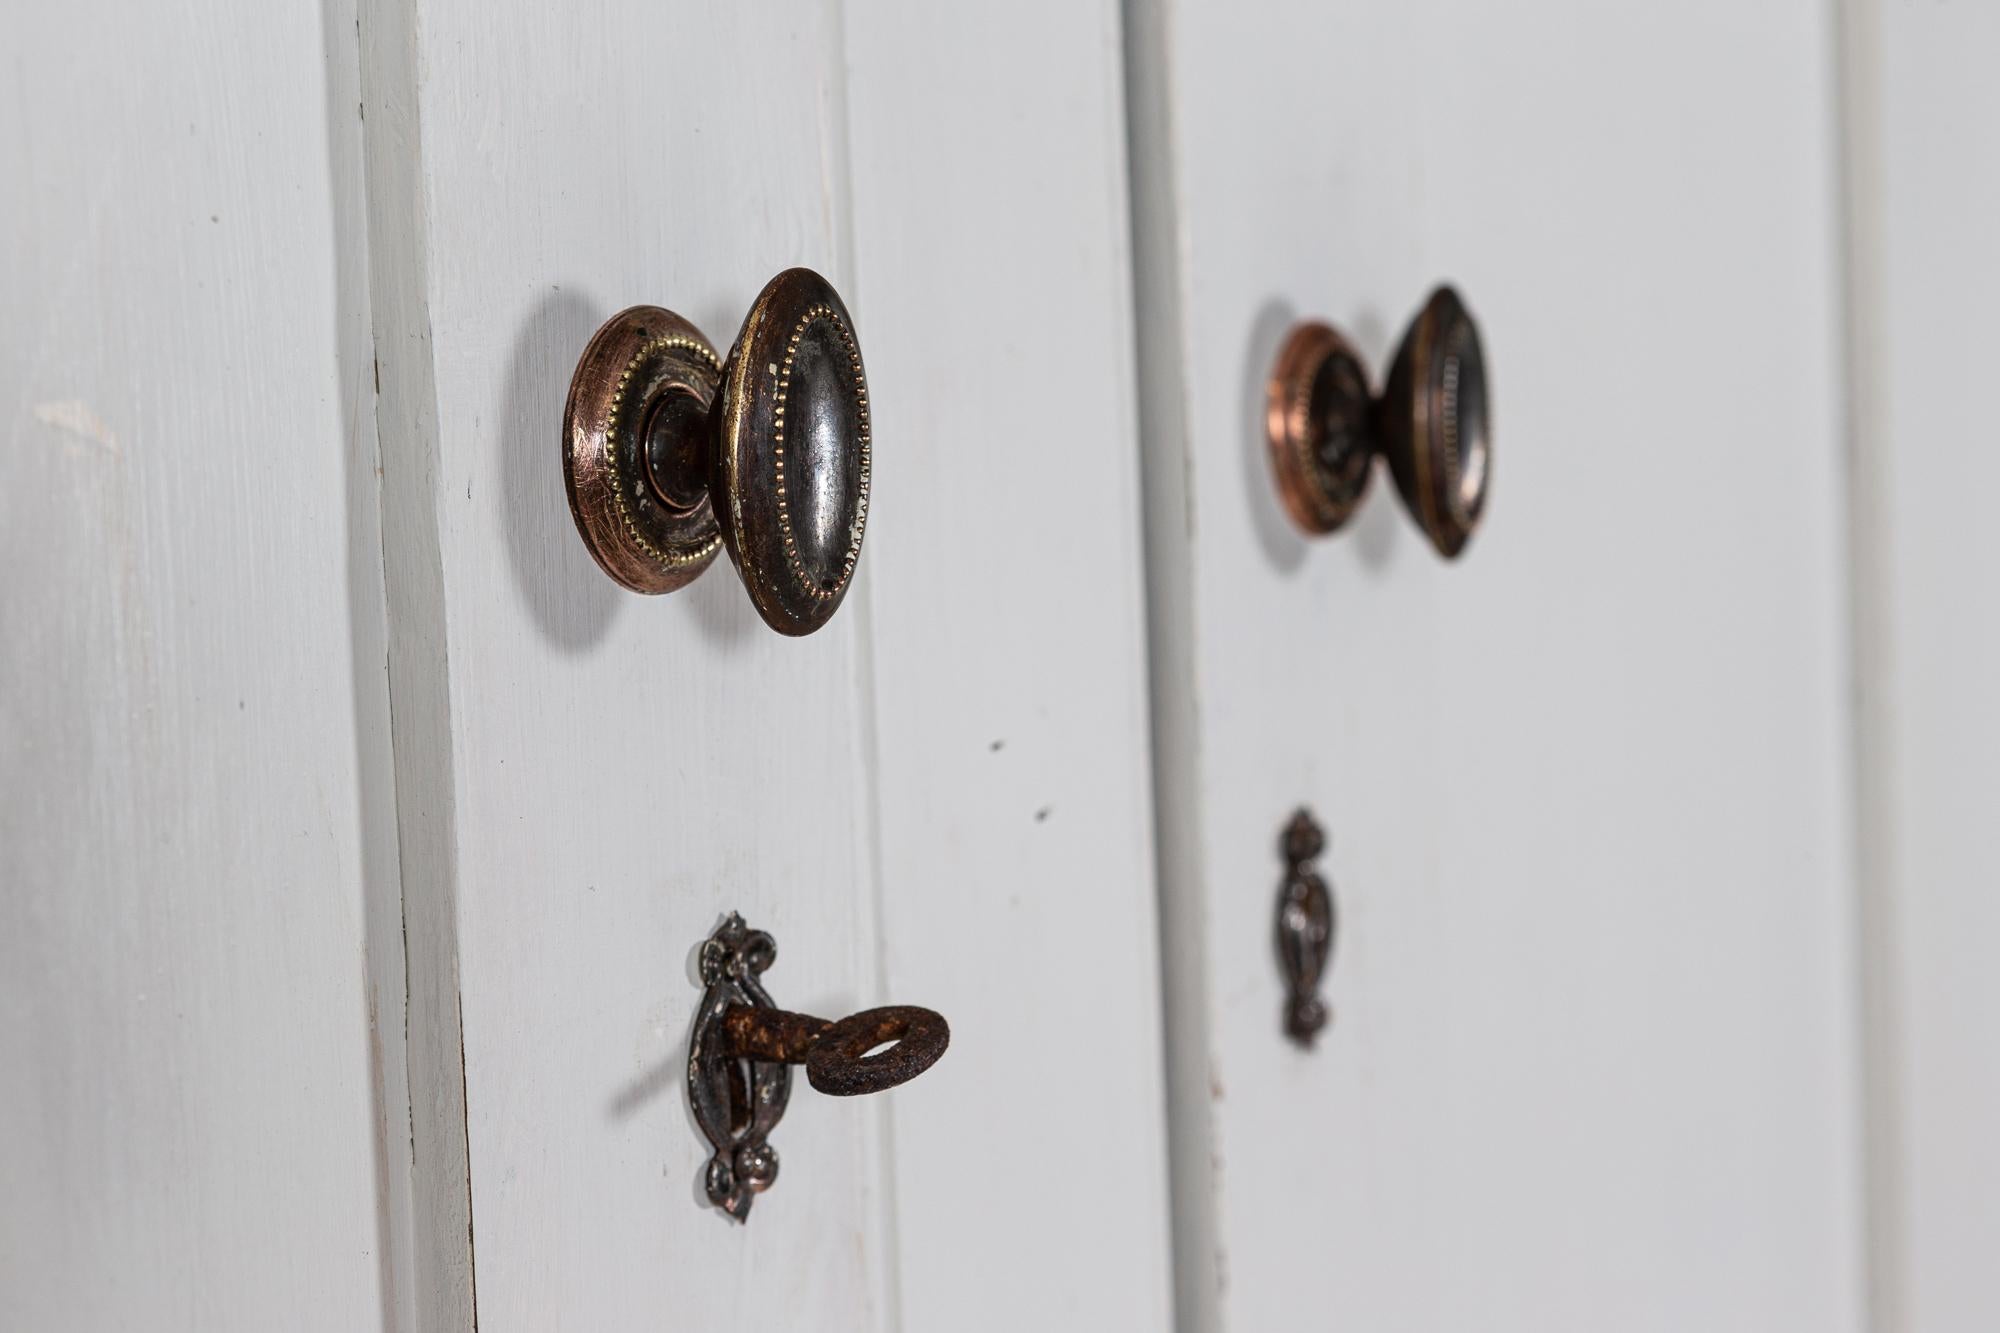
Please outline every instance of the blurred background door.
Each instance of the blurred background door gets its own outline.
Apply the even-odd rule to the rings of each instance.
[[[1986,7],[1793,0],[1773,4],[1163,3],[1126,7],[1180,1316],[1184,1327],[1277,1328],[1309,1309],[1346,1328],[1970,1330],[1994,1324],[1990,1260],[2000,1239],[2000,1046],[1993,1041],[1994,812],[2000,803],[1989,413],[1976,387],[1993,352],[1996,98],[1986,71],[2000,31]],[[1346,534],[1308,544],[1278,507],[1261,438],[1264,379],[1289,324],[1313,316],[1347,328],[1378,373],[1430,287],[1454,282],[1484,326],[1498,453],[1485,526],[1455,565],[1438,560],[1382,482]],[[1341,925],[1328,992],[1335,1020],[1311,1055],[1284,1042],[1273,934],[1280,826],[1303,803],[1326,824]]]
[[[1824,4],[1170,3],[1131,7],[1129,33],[1174,1131],[1178,1297],[1188,1326],[1257,1329],[1296,1323],[1300,1302],[1356,1329],[1854,1329],[1864,1322],[1864,1211],[1843,424],[1840,171],[1833,9]],[[1433,284],[1453,282],[1483,325],[1497,449],[1485,525],[1455,564],[1437,558],[1383,479],[1347,532],[1308,543],[1278,507],[1263,443],[1263,382],[1287,327],[1309,316],[1344,326],[1379,369]],[[1335,1019],[1310,1054],[1284,1040],[1273,936],[1280,826],[1303,803],[1323,819],[1341,925],[1327,994]]]

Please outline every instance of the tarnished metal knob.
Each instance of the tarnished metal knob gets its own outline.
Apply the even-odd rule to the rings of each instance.
[[[733,912],[702,946],[700,964],[705,990],[689,1045],[688,1090],[693,1115],[714,1149],[704,1184],[710,1201],[738,1220],[746,1219],[755,1195],[775,1183],[779,1158],[767,1138],[784,1114],[790,1091],[790,1066],[803,1064],[813,1088],[828,1095],[847,1096],[886,1091],[925,1072],[946,1052],[950,1037],[948,1023],[934,1011],[912,1006],[876,1007],[833,1022],[776,1008],[758,979],[775,959],[775,943],[768,933],[751,929]]]
[[[849,314],[829,283],[811,270],[795,267],[776,276],[757,297],[725,362],[692,323],[661,307],[635,306],[612,317],[591,339],[573,372],[561,443],[571,513],[588,549],[607,574],[629,590],[668,593],[695,579],[725,546],[763,620],[784,635],[806,635],[826,623],[843,599],[858,560],[867,518],[870,476],[870,411],[862,359]]]
[[[1364,365],[1345,337],[1322,322],[1295,325],[1281,348],[1267,385],[1266,435],[1281,497],[1292,519],[1309,534],[1331,533],[1346,522],[1364,497],[1376,455],[1386,458],[1405,506],[1442,556],[1456,557],[1479,524],[1491,475],[1490,409],[1478,327],[1454,290],[1440,286],[1415,318],[1395,357],[1382,396],[1371,399]]]

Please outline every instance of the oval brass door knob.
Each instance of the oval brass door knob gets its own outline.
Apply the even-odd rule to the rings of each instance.
[[[755,301],[725,362],[692,323],[661,307],[635,306],[612,317],[588,343],[573,373],[561,439],[565,478],[573,518],[594,559],[620,585],[641,593],[669,593],[698,577],[725,545],[759,613],[772,628],[787,635],[805,635],[825,624],[843,600],[859,556],[868,510],[871,453],[869,404],[861,355],[849,315],[834,289],[818,273],[796,267],[774,277]]]
[[[1278,355],[1267,386],[1266,435],[1282,501],[1293,520],[1309,534],[1334,532],[1349,519],[1366,492],[1375,455],[1385,457],[1406,507],[1443,557],[1458,556],[1480,521],[1491,473],[1490,413],[1482,350],[1476,325],[1454,289],[1438,287],[1412,323],[1394,359],[1381,397],[1371,399],[1365,367],[1345,337],[1323,322],[1304,322],[1293,327]]]
[[[693,1114],[713,1150],[703,1183],[708,1200],[739,1221],[746,1220],[755,1196],[775,1183],[779,1158],[767,1139],[785,1113],[791,1087],[791,1066],[803,1064],[810,1084],[822,1094],[848,1096],[887,1091],[924,1073],[946,1052],[950,1037],[947,1020],[932,1010],[911,1006],[876,1007],[833,1022],[776,1008],[759,979],[775,960],[776,944],[767,932],[750,929],[740,915],[731,913],[701,947],[698,961],[705,988],[688,1046],[688,1093]]]

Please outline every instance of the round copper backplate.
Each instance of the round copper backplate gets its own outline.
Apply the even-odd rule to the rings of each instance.
[[[1340,334],[1322,322],[1306,322],[1293,327],[1280,351],[1267,384],[1266,437],[1281,499],[1293,522],[1310,534],[1333,532],[1348,520],[1367,491],[1372,455],[1367,431],[1370,402],[1365,370],[1357,354]]]
[[[777,275],[758,296],[730,354],[722,388],[711,491],[726,543],[757,609],[769,626],[787,635],[806,635],[824,624],[841,604],[858,561],[868,512],[871,459],[870,408],[861,356],[848,311],[824,277],[797,267]]]
[[[1455,291],[1448,286],[1437,289],[1413,323],[1397,355],[1378,413],[1378,428],[1393,476],[1406,504],[1442,556],[1455,557],[1462,551],[1480,522],[1490,484],[1492,459],[1490,403],[1482,347],[1476,324]]]
[[[624,587],[640,593],[665,593],[686,585],[710,565],[720,549],[719,528],[698,472],[706,466],[708,417],[723,373],[714,347],[689,322],[660,307],[637,306],[613,316],[592,338],[574,370],[565,412],[562,441],[564,474],[572,515],[589,551],[608,575]],[[697,470],[692,483],[656,485],[664,459],[691,457]],[[673,449],[665,422],[676,435],[699,431],[700,438]]]

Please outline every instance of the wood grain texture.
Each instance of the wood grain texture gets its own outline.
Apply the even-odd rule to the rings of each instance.
[[[938,1007],[953,1023],[954,1049],[939,1068],[891,1096],[901,1325],[909,1330],[1158,1329],[1170,1323],[1157,934],[1151,837],[1132,328],[1117,9],[1103,0],[988,7],[910,2],[846,8],[857,316],[868,353],[879,448],[868,557],[886,995]]]
[[[1305,1322],[1402,1329],[1857,1328],[1862,1320],[1861,1239],[1836,330],[1831,35],[1816,4],[1505,8],[1432,0],[1412,5],[1130,6],[1156,707],[1183,1327],[1255,1329]],[[1482,322],[1495,401],[1497,468],[1488,522],[1458,565],[1441,565],[1380,483],[1349,534],[1308,545],[1288,527],[1271,490],[1259,425],[1264,370],[1291,320],[1326,316],[1350,331],[1377,372],[1431,284],[1454,281]],[[1324,817],[1343,925],[1328,989],[1334,1024],[1310,1056],[1283,1040],[1271,928],[1281,822],[1303,800]]]
[[[2000,1155],[1990,1129],[2000,1118],[2000,994],[1989,947],[2000,931],[1993,813],[2000,798],[2000,715],[1991,684],[2000,673],[2000,621],[1989,590],[1997,543],[1985,510],[2000,484],[1982,392],[1995,342],[1986,322],[2000,295],[1992,241],[2000,221],[2000,104],[1984,59],[2000,39],[2000,16],[1980,6],[1899,6],[1856,0],[1846,6],[1853,462],[1851,496],[1859,714],[1859,807],[1870,1005],[1870,1125],[1875,1327],[1925,1333],[1994,1326],[2000,1315],[1989,1262],[2000,1240]]]
[[[372,950],[374,921],[396,909],[366,297],[356,277],[358,218],[349,203],[360,156],[353,59],[327,56],[353,10],[244,3],[146,9],[90,3],[12,12],[0,161],[8,260],[0,266],[0,390],[9,444],[0,458],[0,548],[9,574],[0,647],[0,1118],[0,1321],[20,1329],[355,1330],[394,1320],[398,1301],[388,1208],[402,1128],[376,1116],[400,1073],[400,1014],[371,1012],[375,978],[401,963]]]

